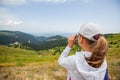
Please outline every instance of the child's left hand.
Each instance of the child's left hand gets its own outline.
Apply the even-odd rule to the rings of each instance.
[[[72,47],[74,44],[76,40],[76,35],[71,35],[73,36],[68,37],[68,47],[72,48]]]

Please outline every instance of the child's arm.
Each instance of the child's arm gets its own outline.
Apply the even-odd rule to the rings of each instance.
[[[58,63],[62,66],[67,69],[73,69],[73,66],[71,66],[75,64],[74,54],[73,56],[68,56],[69,52],[70,52],[71,48],[67,46],[63,51],[60,56],[58,60]]]
[[[62,66],[68,69],[71,69],[73,67],[71,65],[75,64],[74,63],[74,57],[73,59],[74,55],[72,56],[68,56],[69,53],[71,49],[75,42],[76,38],[75,34],[74,36],[70,36],[68,39],[68,45],[67,46],[63,51],[60,56],[58,60],[58,63]]]

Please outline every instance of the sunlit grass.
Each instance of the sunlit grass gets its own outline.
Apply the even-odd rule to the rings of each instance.
[[[58,51],[54,56],[54,53],[55,49],[44,50],[38,51],[28,50],[16,48],[12,48],[4,46],[0,46],[0,77],[2,77],[2,79],[16,80],[66,80],[67,73],[65,69],[58,64],[57,61],[58,58],[60,53]],[[112,80],[119,80],[120,78],[119,73],[120,75],[120,56],[119,51],[120,53],[120,48],[109,48],[107,56],[107,60],[108,64],[109,74]],[[71,52],[71,54],[74,54],[74,48]]]
[[[54,55],[53,54],[54,51],[50,51],[48,50],[44,51],[46,50],[37,52],[36,51],[28,50],[21,49],[17,48],[18,49],[14,48],[10,48],[5,46],[0,46],[0,66],[6,66],[4,65],[9,66],[10,66],[11,63],[11,66],[15,65],[19,66],[23,66],[29,63],[40,62],[38,63],[47,62],[51,62],[55,60],[57,60],[57,59],[59,55],[58,54]]]
[[[59,65],[58,65],[57,61],[59,54],[60,53],[56,53],[56,55],[53,55],[54,51],[55,51],[54,49],[38,51],[26,50],[17,48],[16,50],[16,48],[12,48],[4,46],[0,46],[0,74],[1,72],[0,77],[0,79],[18,80],[65,80],[66,78],[66,70]]]
[[[67,73],[65,69],[58,65],[56,61],[52,62],[47,62],[38,64],[32,63],[34,64],[28,64],[30,65],[19,67],[21,66],[7,67],[1,67],[1,68],[0,72],[3,77],[2,78],[2,79],[17,80],[66,80],[66,75]]]
[[[119,80],[120,78],[119,73],[120,75],[120,48],[109,48],[109,50],[107,56],[108,68],[110,76],[112,80]]]

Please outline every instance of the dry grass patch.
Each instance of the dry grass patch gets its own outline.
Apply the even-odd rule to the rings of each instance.
[[[0,74],[1,72],[0,76],[0,80],[5,80],[3,79],[8,80],[65,80],[66,78],[66,73],[65,69],[64,69],[57,64],[57,61],[53,62],[47,62],[43,64],[43,63],[39,65],[33,66],[34,65],[30,66],[23,66],[19,67],[21,66],[17,67],[19,66],[11,67],[1,67],[0,70]]]

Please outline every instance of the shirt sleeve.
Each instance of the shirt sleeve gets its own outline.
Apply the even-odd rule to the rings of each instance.
[[[74,67],[72,66],[76,64],[75,63],[74,55],[70,56],[68,56],[69,52],[70,52],[71,48],[67,46],[63,51],[60,56],[58,60],[58,63],[65,68],[69,69],[73,69]]]

